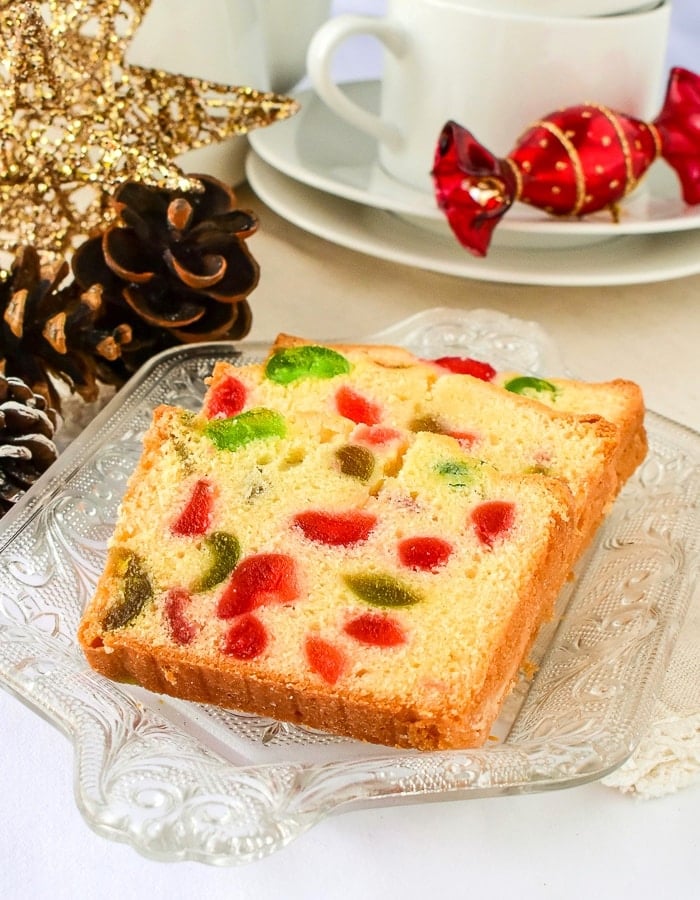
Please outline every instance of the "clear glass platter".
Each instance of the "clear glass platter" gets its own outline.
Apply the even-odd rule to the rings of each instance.
[[[700,569],[700,435],[649,412],[650,455],[626,487],[560,602],[556,619],[542,631],[531,654],[538,672],[515,686],[487,746],[478,750],[420,753],[362,744],[266,719],[163,698],[133,687],[111,683],[88,668],[75,642],[76,626],[100,571],[124,486],[140,454],[140,441],[157,403],[199,407],[206,377],[217,359],[227,356],[243,364],[261,358],[267,348],[246,342],[184,346],[157,356],[125,386],[63,452],[55,464],[0,524],[0,683],[70,737],[75,747],[77,805],[91,826],[103,836],[131,843],[140,853],[162,860],[190,859],[227,865],[252,861],[278,850],[331,813],[360,806],[477,797],[569,787],[602,777],[626,760],[644,733]],[[366,340],[401,342],[423,356],[461,354],[490,360],[497,367],[550,375],[565,372],[559,353],[539,326],[492,312],[437,309],[420,314]]]

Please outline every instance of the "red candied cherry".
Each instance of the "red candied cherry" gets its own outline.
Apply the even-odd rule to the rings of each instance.
[[[397,429],[388,426],[359,424],[357,428],[353,431],[352,437],[353,441],[366,444],[370,446],[381,446],[390,443],[403,437],[402,433]]]
[[[210,528],[213,510],[214,488],[212,484],[205,479],[200,479],[195,484],[184,508],[177,519],[171,525],[171,532],[176,535],[185,536],[201,535],[206,533]]]
[[[313,672],[319,675],[330,684],[335,684],[341,676],[346,664],[345,657],[342,651],[325,639],[315,636],[307,636],[304,645],[304,652],[308,663]]]
[[[207,400],[206,415],[208,419],[229,418],[235,416],[244,409],[247,393],[245,385],[238,379],[232,376],[228,376],[220,381],[210,392]]]
[[[293,524],[301,530],[307,538],[313,541],[331,546],[348,546],[366,540],[376,524],[376,516],[360,511],[334,512],[314,511],[311,510],[294,515]]]
[[[498,372],[488,363],[471,358],[465,358],[453,356],[446,356],[433,360],[434,363],[451,372],[457,374],[467,374],[471,376],[487,382],[492,381]]]
[[[388,616],[380,613],[367,612],[356,617],[346,623],[343,630],[349,635],[360,642],[380,647],[391,647],[400,645],[406,642],[406,635],[404,629],[394,620]]]
[[[450,430],[443,433],[457,440],[460,445],[464,450],[468,450],[478,443],[479,439],[478,435],[472,432]]]
[[[191,600],[191,595],[186,589],[176,587],[169,590],[165,598],[164,613],[172,639],[180,645],[187,645],[193,641],[200,628],[187,617],[186,610]]]
[[[371,426],[379,423],[382,416],[381,407],[347,385],[342,385],[335,394],[336,409],[340,415],[357,423]]]
[[[398,543],[399,560],[402,564],[413,569],[433,570],[445,564],[452,553],[452,545],[443,539],[427,536],[417,536],[404,539]]]
[[[247,557],[234,570],[219,600],[216,614],[221,618],[231,618],[251,611],[259,606],[270,603],[286,603],[297,599],[299,595],[298,579],[295,560],[287,554],[267,553]]]
[[[268,643],[268,634],[264,624],[254,615],[248,614],[238,618],[228,630],[223,640],[222,651],[225,655],[241,660],[251,660],[262,654]]]
[[[492,546],[497,539],[503,536],[512,528],[514,521],[514,504],[506,501],[488,501],[479,505],[471,511],[470,517],[479,540],[488,547]]]

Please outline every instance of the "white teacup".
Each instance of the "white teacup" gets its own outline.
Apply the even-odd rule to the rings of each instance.
[[[386,17],[338,16],[324,23],[312,39],[307,57],[308,76],[317,93],[335,113],[379,141],[379,162],[387,173],[402,182],[430,192],[433,155],[442,126],[450,119],[459,122],[493,153],[503,156],[512,150],[520,133],[532,122],[556,109],[591,100],[643,119],[654,118],[662,101],[670,9],[669,1],[630,15],[581,18],[508,14],[475,8],[466,0],[389,0]],[[373,35],[386,48],[379,116],[352,103],[332,77],[332,58],[337,47],[353,35]]]

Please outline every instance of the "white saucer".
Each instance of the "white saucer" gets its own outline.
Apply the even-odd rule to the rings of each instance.
[[[495,246],[486,258],[475,258],[450,237],[432,233],[409,222],[392,212],[353,202],[313,188],[283,174],[251,151],[246,162],[247,180],[259,198],[282,217],[317,236],[372,256],[441,273],[495,282],[566,286],[634,284],[679,278],[700,272],[700,231],[686,231],[666,234],[626,235],[572,250],[544,248],[531,250]]]
[[[250,143],[259,157],[284,174],[306,185],[367,206],[419,218],[413,223],[450,233],[443,214],[437,207],[432,194],[404,185],[388,176],[378,164],[376,142],[336,116],[312,90],[297,95],[302,107],[297,115],[270,128],[254,130],[249,136]],[[666,233],[700,228],[700,206],[690,207],[683,202],[677,177],[663,160],[651,165],[647,176],[622,206],[621,220],[615,224],[607,212],[600,212],[581,220],[555,218],[524,204],[515,204],[506,214],[494,234],[494,245],[524,246],[526,236],[530,245],[569,246],[630,234]],[[378,81],[348,82],[342,87],[354,101],[374,111],[378,106]]]

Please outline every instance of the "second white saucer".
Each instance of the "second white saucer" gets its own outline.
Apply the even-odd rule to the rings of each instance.
[[[414,225],[392,212],[349,201],[307,186],[283,174],[252,152],[247,158],[246,169],[249,184],[261,200],[282,217],[311,233],[340,245],[375,257],[441,273],[493,282],[566,286],[635,284],[681,277],[700,272],[700,230],[650,235],[625,235],[572,250],[543,245],[538,250],[495,246],[486,258],[475,258],[451,237],[435,234]]]

